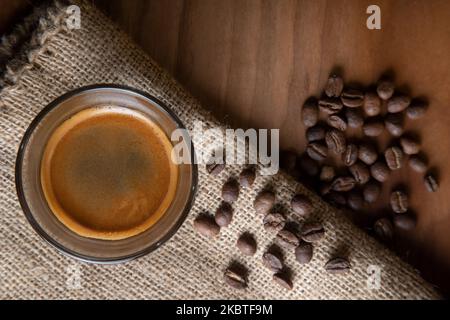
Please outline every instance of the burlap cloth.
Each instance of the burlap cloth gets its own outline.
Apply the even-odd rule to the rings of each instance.
[[[225,180],[238,174],[242,167],[230,166],[217,178],[209,177],[203,165],[199,165],[199,188],[195,204],[184,224],[172,238],[158,250],[144,257],[122,265],[95,265],[82,263],[62,255],[42,240],[29,225],[22,212],[16,194],[14,180],[15,157],[22,135],[34,117],[46,104],[67,91],[90,84],[101,83],[123,84],[146,91],[166,103],[181,119],[190,130],[195,120],[202,120],[210,126],[221,126],[210,114],[204,111],[190,95],[100,12],[88,4],[81,4],[81,29],[68,30],[65,20],[65,5],[53,4],[31,16],[9,36],[4,38],[0,50],[0,63],[5,66],[0,82],[0,171],[0,298],[71,298],[108,299],[122,298],[179,299],[195,298],[200,299],[230,298],[269,299],[367,299],[439,298],[439,294],[412,268],[376,241],[354,226],[339,212],[287,176],[258,176],[253,189],[242,191],[235,205],[235,216],[232,225],[222,230],[218,239],[209,241],[193,232],[192,221],[197,215],[205,211],[213,212],[220,202],[220,189]],[[252,207],[254,196],[268,184],[274,187],[280,204],[288,207],[289,200],[296,191],[309,195],[314,201],[314,218],[323,222],[326,229],[326,237],[316,245],[312,262],[306,265],[297,263],[292,252],[285,253],[286,265],[292,270],[294,290],[288,291],[272,283],[270,271],[262,266],[261,257],[264,251],[274,241],[273,236],[265,232]],[[223,271],[231,261],[238,261],[249,269],[249,287],[243,291],[234,290],[223,283]],[[330,275],[324,269],[325,261],[344,248],[354,268],[346,275]],[[258,241],[258,250],[254,257],[243,257],[235,247],[237,236],[246,231],[253,233]],[[372,285],[371,268],[381,268],[380,288]],[[196,148],[204,148],[208,142]]]

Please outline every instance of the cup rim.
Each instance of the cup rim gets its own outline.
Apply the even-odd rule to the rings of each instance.
[[[97,89],[117,89],[131,92],[140,95],[154,103],[164,110],[181,129],[186,129],[183,123],[175,113],[164,103],[153,95],[138,89],[123,85],[115,84],[102,84],[101,83],[81,87],[67,92],[53,100],[42,109],[34,118],[28,127],[23,136],[19,146],[15,162],[15,179],[16,191],[21,208],[27,220],[38,235],[58,251],[63,254],[83,262],[101,264],[116,264],[130,261],[151,253],[162,245],[176,233],[186,219],[194,203],[198,188],[198,166],[195,160],[195,148],[191,140],[191,152],[192,184],[188,200],[180,216],[170,230],[157,242],[135,253],[115,258],[101,258],[84,255],[67,248],[50,236],[39,224],[35,219],[32,212],[27,203],[22,183],[22,168],[25,151],[32,134],[43,118],[51,111],[56,108],[64,101],[80,93]]]

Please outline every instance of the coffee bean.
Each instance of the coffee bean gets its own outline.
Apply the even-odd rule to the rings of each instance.
[[[339,207],[343,207],[347,204],[347,200],[344,194],[331,190],[327,195],[326,193],[325,200],[328,202],[332,205]]]
[[[212,217],[205,215],[201,215],[194,220],[193,226],[195,231],[202,235],[207,237],[212,238],[218,235],[220,231],[220,227],[217,225]]]
[[[285,227],[286,221],[285,217],[280,213],[269,213],[264,217],[263,222],[264,228],[266,231],[276,233],[280,231]]]
[[[401,168],[402,167],[403,155],[403,151],[398,147],[394,146],[387,149],[386,149],[385,153],[384,153],[387,166],[392,170],[397,170]]]
[[[313,246],[309,243],[302,241],[299,245],[295,250],[295,256],[297,261],[301,264],[305,264],[310,262],[312,258],[313,254]]]
[[[392,240],[394,233],[393,225],[392,225],[391,221],[387,218],[380,218],[375,222],[374,227],[374,231],[377,236],[380,240],[388,242],[388,241]]]
[[[303,225],[301,231],[301,239],[306,242],[311,243],[316,242],[323,238],[325,231],[322,224],[317,222],[308,222]]]
[[[316,176],[319,172],[320,168],[317,162],[306,155],[303,156],[299,158],[299,165],[300,167],[307,175],[312,176]]]
[[[378,156],[377,152],[375,148],[375,147],[370,144],[369,144],[364,143],[359,146],[358,151],[358,158],[363,162],[368,165],[371,165],[377,160]]]
[[[291,202],[291,206],[294,212],[303,217],[309,216],[313,210],[313,206],[311,200],[306,196],[300,194],[296,194],[292,199]]]
[[[381,111],[381,101],[379,96],[374,92],[367,92],[364,97],[364,99],[363,108],[367,116],[377,116]]]
[[[280,153],[280,167],[288,173],[291,174],[296,168],[297,158],[297,154],[294,152],[285,150]]]
[[[360,192],[356,190],[353,190],[349,192],[347,202],[348,206],[353,210],[357,211],[362,210],[364,205],[364,201],[362,196]]]
[[[345,151],[342,154],[342,160],[345,166],[350,166],[354,164],[355,164],[358,158],[358,147],[354,144],[348,144],[346,147]]]
[[[413,100],[410,105],[406,110],[406,114],[408,118],[413,120],[421,118],[425,113],[427,108],[427,104],[423,101],[417,100]]]
[[[381,188],[380,184],[372,180],[373,181],[369,181],[364,187],[363,190],[363,194],[364,200],[368,203],[373,203],[377,201],[379,197],[381,192]]]
[[[342,176],[335,178],[331,186],[334,191],[342,192],[349,191],[355,187],[356,182],[353,177],[347,176]]]
[[[351,265],[347,258],[340,257],[336,257],[331,259],[325,264],[325,270],[329,272],[335,274],[340,274],[348,272],[351,268]]]
[[[257,249],[257,245],[256,241],[251,235],[247,234],[242,234],[238,239],[236,243],[237,248],[241,251],[241,253],[245,255],[250,256],[254,255]]]
[[[379,83],[377,87],[377,92],[380,98],[384,100],[387,100],[391,98],[394,92],[395,87],[392,81],[384,80]]]
[[[294,249],[298,246],[299,242],[299,240],[297,236],[292,232],[286,229],[282,229],[284,230],[279,231],[276,237],[277,240],[280,246],[286,249]]]
[[[416,154],[420,151],[420,144],[418,141],[411,137],[406,137],[404,136],[400,138],[400,144],[402,148],[404,153],[409,155]]]
[[[322,143],[318,142],[311,142],[313,143],[309,143],[306,149],[306,153],[313,159],[317,161],[322,161],[326,159],[328,151],[327,146]]]
[[[235,289],[243,289],[247,287],[247,280],[245,276],[242,271],[235,270],[231,268],[227,268],[224,273],[224,282],[228,285]]]
[[[404,131],[404,118],[403,113],[388,113],[386,116],[385,121],[385,125],[386,129],[391,135],[396,136],[396,137],[401,135]]]
[[[260,192],[256,197],[253,204],[255,211],[260,214],[265,214],[269,212],[275,202],[275,194],[272,192],[267,190],[263,190],[265,191]]]
[[[364,100],[364,94],[359,90],[350,88],[348,89],[344,89],[341,95],[341,100],[344,105],[351,108],[359,107],[363,104]]]
[[[400,190],[396,190],[391,193],[390,199],[390,203],[392,210],[396,213],[403,213],[407,211],[408,209],[408,198],[405,192],[404,192]]]
[[[215,176],[219,174],[225,168],[225,164],[214,163],[210,163],[206,165],[206,169],[208,173]]]
[[[412,214],[408,213],[400,213],[394,215],[393,218],[394,225],[398,228],[404,230],[411,230],[415,228],[416,224],[416,219]]]
[[[255,168],[246,168],[240,173],[239,180],[240,185],[246,188],[248,188],[252,186],[256,178]]]
[[[329,115],[332,114],[338,113],[343,107],[341,100],[338,98],[323,97],[319,102],[319,109],[324,113]]]
[[[409,96],[403,95],[396,95],[389,99],[387,103],[387,108],[388,112],[393,113],[395,113],[400,112],[404,110],[409,106],[411,102],[411,98]]]
[[[303,106],[302,111],[302,116],[303,124],[307,127],[315,126],[318,120],[319,114],[318,102],[314,99],[308,99]]]
[[[356,129],[361,127],[363,126],[364,120],[361,110],[354,108],[346,108],[345,113],[348,127]]]
[[[333,167],[326,165],[322,167],[320,175],[320,180],[323,181],[332,181],[335,176],[335,170]]]
[[[356,163],[349,167],[349,170],[352,175],[355,179],[356,183],[360,184],[364,184],[368,182],[370,178],[370,172],[367,166],[361,162],[356,162]]]
[[[223,185],[222,190],[222,198],[227,202],[231,203],[237,200],[239,193],[239,186],[236,180],[229,180]]]
[[[367,119],[363,127],[363,131],[366,136],[373,137],[377,137],[382,134],[384,129],[384,125],[382,121],[378,118],[377,117],[373,118]]]
[[[424,178],[424,182],[426,189],[430,192],[436,192],[438,189],[438,182],[436,178],[432,173],[427,173]]]
[[[264,253],[262,258],[263,262],[263,265],[269,269],[273,272],[278,272],[282,270],[283,268],[283,262],[282,260],[277,254],[269,252],[265,252],[267,253]]]
[[[376,161],[370,168],[371,174],[374,179],[380,182],[386,182],[390,175],[390,171],[388,167],[385,163],[381,161]]]
[[[346,141],[345,136],[343,132],[336,129],[331,129],[326,133],[325,140],[328,148],[337,154],[340,154],[344,152],[346,147]]]
[[[327,120],[328,125],[341,131],[345,131],[347,128],[347,124],[345,120],[342,115],[337,114],[333,114],[328,117]]]
[[[229,225],[231,223],[233,215],[233,210],[230,204],[226,202],[222,202],[220,206],[217,209],[215,213],[215,221],[217,225],[221,227],[225,227]]]
[[[306,138],[308,142],[312,142],[322,140],[325,138],[326,131],[324,127],[320,125],[316,125],[311,127],[306,130]]]
[[[280,272],[273,275],[273,281],[282,287],[288,290],[292,290],[293,286],[292,282],[286,273],[282,273]]]
[[[419,155],[413,155],[409,157],[408,163],[411,169],[419,173],[424,173],[427,169],[427,163],[423,156]]]
[[[325,94],[329,97],[338,97],[340,96],[344,86],[344,84],[343,80],[340,76],[332,74],[328,79],[327,82],[325,89]]]

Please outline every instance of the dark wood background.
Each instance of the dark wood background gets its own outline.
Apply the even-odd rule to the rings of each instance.
[[[363,0],[154,0],[115,1],[93,0],[97,4],[158,62],[172,74],[221,119],[236,127],[279,128],[282,147],[303,151],[305,142],[300,110],[305,99],[311,95],[319,95],[331,70],[341,68],[346,81],[356,81],[366,85],[375,82],[385,71],[393,74],[399,87],[415,96],[425,96],[431,103],[425,118],[417,122],[407,121],[407,129],[420,135],[423,147],[430,160],[430,166],[438,170],[441,187],[438,193],[426,193],[420,176],[407,170],[396,171],[391,182],[383,186],[383,200],[371,214],[381,214],[392,186],[401,182],[408,185],[411,198],[411,206],[418,218],[418,225],[415,231],[400,234],[409,249],[401,251],[421,269],[427,278],[445,288],[450,289],[450,181],[449,177],[450,143],[450,0],[376,0],[381,9],[382,30],[370,30],[366,29],[366,8],[375,1]],[[3,0],[0,15],[0,33],[8,30],[27,9],[31,2],[24,0]]]

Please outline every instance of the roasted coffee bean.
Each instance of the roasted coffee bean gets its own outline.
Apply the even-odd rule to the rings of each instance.
[[[277,254],[270,252],[265,252],[262,257],[263,265],[269,269],[273,272],[278,272],[282,270],[283,268],[283,262],[281,258]]]
[[[304,172],[308,175],[311,176],[316,176],[319,172],[320,168],[317,162],[306,155],[303,156],[299,158],[299,165],[301,169]]]
[[[220,206],[217,209],[215,213],[215,221],[217,225],[221,227],[225,227],[229,225],[231,223],[233,215],[233,211],[232,207],[229,203],[225,202],[222,202]]]
[[[370,117],[379,115],[381,111],[381,101],[379,96],[374,92],[367,92],[364,97],[364,99],[363,108],[366,114],[366,115]]]
[[[342,78],[340,76],[333,74],[328,78],[327,83],[325,89],[325,94],[329,97],[339,97],[341,94],[344,87],[344,83]]]
[[[411,230],[415,228],[416,224],[416,217],[409,213],[400,213],[394,215],[393,218],[394,225],[398,228],[404,230]]]
[[[403,151],[398,147],[394,146],[387,149],[386,149],[385,153],[384,153],[387,166],[392,170],[397,170],[401,168],[402,167],[403,157]]]
[[[380,240],[388,242],[388,241],[392,240],[394,234],[394,230],[393,226],[391,222],[388,218],[379,218],[374,224],[374,231],[377,236]]]
[[[364,95],[360,90],[354,89],[348,88],[350,89],[344,89],[341,95],[341,100],[343,104],[344,105],[351,108],[359,107],[363,104],[364,100]]]
[[[256,178],[256,173],[254,168],[246,168],[240,173],[239,180],[240,185],[246,188],[248,188],[252,186]]]
[[[217,225],[212,217],[205,215],[201,215],[194,220],[193,226],[195,231],[202,235],[207,237],[212,238],[218,235],[220,231],[220,227]]]
[[[377,160],[378,156],[377,152],[375,148],[375,147],[370,144],[362,143],[364,144],[359,145],[358,150],[358,158],[363,162],[368,165],[371,165]]]
[[[313,143],[309,143],[306,149],[306,153],[310,156],[309,157],[317,161],[322,161],[326,159],[328,151],[327,146],[322,143],[318,142],[311,142]]]
[[[308,222],[303,225],[301,231],[301,239],[306,242],[311,243],[316,242],[323,238],[325,232],[324,228],[322,224],[317,222]]]
[[[391,193],[390,199],[390,203],[392,210],[396,213],[403,213],[407,211],[408,209],[408,198],[406,194],[406,193],[401,190],[396,190]]]
[[[338,113],[343,107],[341,100],[339,98],[335,98],[325,97],[320,100],[319,101],[319,109],[324,113],[329,115],[332,114]]]
[[[410,105],[406,110],[406,114],[408,118],[413,120],[421,118],[425,113],[427,108],[427,104],[423,101],[417,100],[413,100]]]
[[[206,164],[206,169],[208,173],[212,175],[217,175],[221,173],[225,167],[225,164],[221,163],[222,164],[216,163],[209,163],[211,164]]]
[[[224,273],[224,282],[228,285],[235,289],[243,289],[247,287],[247,280],[244,274],[244,272],[232,269],[233,268],[227,268]]]
[[[368,203],[373,203],[377,201],[380,195],[381,191],[381,187],[379,183],[372,180],[373,181],[369,181],[364,187],[363,190],[363,194],[364,200]]]
[[[227,202],[231,203],[237,200],[239,193],[239,185],[236,180],[229,180],[223,185],[222,190],[222,198]]]
[[[426,189],[430,192],[436,192],[438,189],[438,183],[436,177],[431,173],[427,173],[424,178],[424,182]]]
[[[364,120],[361,110],[354,108],[346,108],[345,113],[348,127],[356,129],[361,127],[363,126]]]
[[[388,100],[389,99],[393,96],[395,87],[392,81],[384,80],[379,83],[377,87],[377,92],[380,98],[384,100]]]
[[[326,131],[324,127],[320,125],[316,125],[311,127],[306,130],[306,138],[308,142],[312,142],[322,140],[325,138]]]
[[[297,155],[295,152],[286,150],[280,153],[280,167],[288,173],[292,173],[296,168],[297,159]]]
[[[357,183],[360,184],[364,184],[368,182],[370,178],[370,172],[367,166],[361,162],[356,162],[356,163],[349,167],[349,170],[352,175]]]
[[[363,127],[363,131],[366,136],[373,137],[377,137],[383,133],[384,127],[383,121],[376,117],[374,118],[367,119]]]
[[[358,211],[362,209],[363,209],[364,203],[363,197],[360,192],[356,190],[353,190],[349,192],[347,202],[348,207],[352,209],[353,210]]]
[[[287,273],[278,272],[273,275],[273,281],[282,287],[288,290],[292,290],[293,286],[292,282],[289,277]]]
[[[400,112],[404,110],[409,106],[411,102],[411,98],[409,96],[403,95],[396,95],[389,99],[387,103],[387,108],[388,112],[392,113],[396,113]]]
[[[427,163],[423,156],[419,155],[413,155],[409,157],[408,163],[411,169],[419,173],[424,173],[427,169]]]
[[[333,114],[328,117],[327,120],[328,125],[341,131],[345,131],[347,128],[347,124],[345,120],[342,115],[337,114]]]
[[[403,113],[390,113],[386,115],[385,122],[385,124],[386,130],[392,135],[397,137],[404,133],[404,118]]]
[[[286,249],[295,249],[299,244],[299,240],[297,236],[292,232],[286,229],[282,229],[284,230],[279,231],[276,237],[277,240],[280,246]]]
[[[340,154],[344,152],[346,147],[346,140],[345,136],[343,132],[336,129],[331,129],[326,133],[325,140],[328,148],[337,154]]]
[[[251,235],[247,234],[242,234],[238,239],[236,243],[237,248],[241,251],[241,253],[245,255],[250,256],[254,255],[257,249],[257,245],[256,241]]]
[[[319,117],[319,113],[318,102],[314,99],[308,99],[303,106],[302,111],[302,117],[303,123],[306,127],[310,127],[316,125],[317,122]]]
[[[400,144],[402,148],[404,153],[409,155],[416,154],[420,151],[420,143],[416,140],[411,137],[401,137],[400,140]]]
[[[302,241],[299,245],[295,250],[295,256],[297,261],[301,264],[305,264],[310,262],[312,258],[313,254],[313,248],[312,244]]]
[[[351,268],[351,265],[347,258],[340,257],[336,257],[331,259],[325,264],[325,270],[329,272],[335,274],[339,274],[348,272]]]
[[[345,166],[350,166],[354,164],[355,164],[358,158],[358,147],[354,144],[348,144],[346,147],[345,151],[342,154],[342,160]]]
[[[264,229],[269,232],[272,232],[277,233],[283,229],[285,227],[286,221],[285,217],[280,213],[269,213],[264,217],[263,221]]]
[[[313,210],[313,206],[311,200],[306,196],[300,194],[296,194],[292,199],[291,202],[291,206],[294,212],[301,216],[305,217],[310,215]]]
[[[343,192],[349,191],[355,187],[356,183],[355,179],[353,177],[347,176],[343,176],[339,177],[336,177],[331,186],[334,191]]]
[[[378,181],[381,182],[386,182],[390,175],[390,171],[388,167],[385,163],[381,161],[377,161],[370,167],[370,171],[373,178]]]
[[[264,190],[257,195],[253,203],[255,211],[260,214],[265,214],[269,212],[275,202],[275,195],[272,191]]]
[[[346,205],[347,204],[347,200],[345,196],[341,192],[337,192],[332,190],[327,195],[326,193],[325,200],[328,202],[332,205],[339,207],[342,207]]]
[[[335,176],[335,169],[331,166],[326,165],[321,168],[320,176],[320,180],[323,181],[332,181]]]

